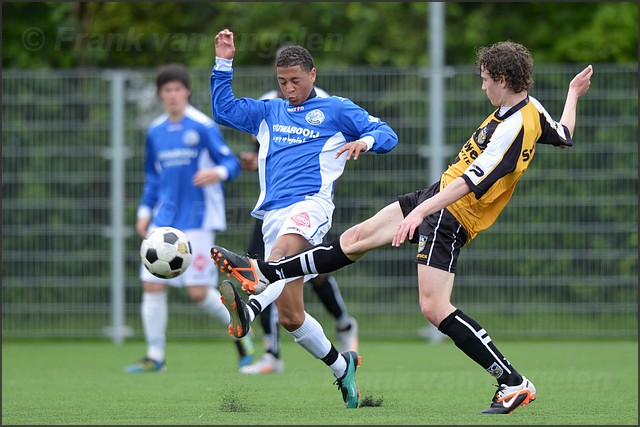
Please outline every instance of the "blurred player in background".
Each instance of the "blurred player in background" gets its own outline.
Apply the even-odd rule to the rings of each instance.
[[[276,260],[321,242],[330,228],[335,207],[332,200],[334,183],[342,174],[347,161],[369,150],[385,154],[397,145],[397,135],[388,125],[347,99],[337,97],[319,98],[314,88],[316,70],[310,53],[301,46],[287,46],[278,53],[276,60],[276,75],[285,99],[256,100],[247,98],[235,99],[231,85],[233,75],[232,62],[235,52],[233,33],[225,29],[215,36],[216,61],[211,79],[213,117],[218,123],[256,135],[259,144],[258,165],[261,192],[252,216],[262,219],[266,260]],[[358,406],[358,392],[355,381],[355,372],[360,360],[359,354],[353,350],[339,353],[324,333],[322,326],[304,310],[303,291],[305,278],[296,278],[285,288],[283,280],[274,292],[249,298],[248,310],[231,282],[223,282],[220,291],[233,319],[229,331],[239,338],[248,333],[251,321],[271,302],[276,301],[280,323],[306,351],[324,363],[332,370],[346,406],[353,409]]]
[[[141,315],[147,347],[147,355],[136,363],[125,368],[127,372],[133,373],[162,371],[166,369],[165,352],[168,317],[167,286],[179,287],[186,286],[191,298],[202,310],[226,327],[230,321],[229,313],[221,303],[219,291],[211,284],[217,284],[218,271],[210,265],[210,248],[215,240],[215,233],[226,229],[225,205],[222,182],[236,178],[240,172],[239,161],[227,145],[213,120],[190,104],[190,79],[185,66],[170,64],[160,68],[156,78],[157,93],[166,112],[153,122],[148,129],[145,147],[145,182],[137,214],[136,231],[143,238],[156,227],[171,226],[184,232],[192,245],[193,257],[191,266],[178,277],[166,280],[155,277],[142,266],[140,276],[143,288]],[[253,362],[254,349],[251,334],[235,341],[239,356],[239,368]]]
[[[358,326],[356,320],[349,315],[336,280],[332,275],[321,274],[307,282],[318,296],[325,307],[335,320],[336,324],[336,335],[338,342],[338,351],[358,351]],[[262,357],[252,364],[241,368],[240,372],[246,374],[256,374],[279,373],[284,371],[284,362],[280,355],[278,312],[276,304],[268,304],[259,315],[261,325],[263,329],[263,337],[265,352]],[[263,220],[256,219],[252,236],[246,251],[249,256],[259,259],[264,259],[264,244],[262,230]],[[243,170],[253,171],[258,169],[258,159],[259,143],[252,135],[252,140],[255,145],[255,151],[240,152],[240,162]],[[279,87],[262,95],[259,99],[286,99]],[[323,98],[331,96],[320,88],[314,87],[317,96]],[[276,55],[285,45],[278,49]],[[273,66],[275,72],[275,62]]]
[[[214,260],[241,282],[244,289],[258,293],[278,286],[271,283],[308,274],[328,273],[351,264],[372,250],[390,245],[397,247],[407,240],[419,246],[415,260],[418,265],[419,304],[425,318],[453,340],[456,346],[497,380],[498,388],[489,407],[481,412],[487,414],[508,414],[536,399],[536,389],[532,382],[518,372],[496,347],[486,330],[469,316],[451,304],[450,299],[454,282],[457,259],[462,247],[492,225],[511,198],[516,185],[532,161],[537,144],[548,144],[562,148],[572,146],[578,99],[588,91],[593,70],[590,65],[574,77],[570,83],[563,113],[559,122],[554,121],[538,100],[527,94],[533,83],[533,58],[524,46],[511,42],[501,42],[478,50],[477,66],[482,80],[482,89],[493,106],[497,107],[464,144],[458,155],[436,183],[425,189],[399,196],[397,201],[385,207],[372,217],[346,231],[336,240],[274,262],[267,263],[242,257],[219,247],[213,247]],[[460,385],[451,384],[452,393],[467,393]]]

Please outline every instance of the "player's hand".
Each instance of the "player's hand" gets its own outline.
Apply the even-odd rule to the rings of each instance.
[[[233,59],[235,53],[234,38],[233,32],[227,29],[226,28],[218,33],[215,37],[215,48],[216,56],[222,58],[229,59]]]
[[[410,214],[405,217],[403,221],[399,224],[395,234],[392,242],[392,246],[397,247],[401,246],[407,238],[412,239],[416,229],[418,228],[423,221],[422,215],[417,212],[417,209],[414,209]]]
[[[140,237],[144,239],[146,236],[147,231],[151,218],[138,218],[136,222],[136,231]]]
[[[221,179],[218,173],[215,169],[202,169],[195,174],[192,181],[193,185],[201,187],[201,186],[205,186],[216,183]]]
[[[240,152],[239,157],[240,162],[242,170],[252,171],[258,169],[258,154],[255,152]]]
[[[577,98],[583,95],[589,90],[590,84],[590,79],[593,74],[593,67],[590,65],[583,70],[575,76],[572,80],[569,85],[569,92],[574,94]]]
[[[337,159],[342,153],[347,152],[346,160],[350,160],[353,156],[353,160],[357,160],[360,154],[367,150],[367,144],[360,140],[356,140],[358,141],[353,141],[346,144],[337,151],[335,158]]]

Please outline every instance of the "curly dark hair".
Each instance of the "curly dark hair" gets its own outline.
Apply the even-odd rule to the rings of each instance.
[[[506,41],[496,43],[490,46],[482,47],[477,50],[477,59],[476,64],[479,73],[484,69],[493,80],[497,80],[503,75],[507,83],[507,87],[515,93],[519,93],[523,91],[528,91],[533,85],[534,81],[532,76],[533,62],[532,54],[523,45],[510,41]]]
[[[308,73],[315,67],[313,59],[309,51],[303,47],[296,45],[288,45],[278,50],[275,62],[276,67],[283,68],[298,66],[303,70]]]
[[[163,85],[167,83],[176,81],[181,83],[188,89],[190,89],[190,79],[189,74],[186,67],[182,65],[178,64],[167,64],[160,68],[157,74],[156,79],[156,88],[159,93]]]

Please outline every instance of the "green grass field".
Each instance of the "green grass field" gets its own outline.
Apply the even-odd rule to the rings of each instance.
[[[566,424],[581,425],[638,425],[638,341],[526,341],[501,341],[499,347],[516,367],[536,384],[539,399],[507,416],[489,416],[477,414],[488,405],[495,390],[493,379],[465,356],[449,341],[437,344],[420,341],[362,341],[360,347],[363,363],[356,374],[361,395],[383,400],[381,406],[345,410],[329,369],[287,338],[283,336],[284,373],[267,376],[242,376],[235,370],[235,347],[226,340],[203,342],[170,341],[167,355],[168,371],[160,374],[125,374],[122,368],[144,354],[145,344],[136,340],[117,347],[109,342],[38,341],[2,341],[2,424],[58,425],[63,424],[103,425],[228,425],[232,424],[319,425],[444,425],[479,424],[494,425]]]

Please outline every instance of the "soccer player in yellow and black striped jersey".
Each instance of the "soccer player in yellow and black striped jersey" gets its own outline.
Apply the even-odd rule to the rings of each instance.
[[[371,250],[391,245],[398,247],[407,240],[418,245],[417,255],[420,308],[425,318],[453,340],[456,346],[498,380],[498,388],[489,407],[481,412],[492,414],[512,413],[516,408],[528,404],[537,397],[533,383],[519,373],[497,348],[484,328],[450,302],[456,264],[460,249],[480,232],[493,224],[512,196],[517,183],[533,159],[537,144],[549,144],[562,148],[573,146],[577,100],[588,91],[593,70],[590,65],[574,77],[570,83],[562,116],[559,122],[554,121],[538,100],[527,94],[533,83],[532,73],[533,59],[525,46],[511,42],[501,42],[478,50],[477,66],[482,80],[482,89],[496,110],[488,117],[464,144],[453,162],[442,175],[440,181],[428,188],[400,196],[397,201],[385,207],[372,217],[346,231],[336,240],[279,261],[267,263],[239,256],[217,246],[211,249],[214,261],[236,277],[247,291],[259,293],[271,283],[280,279],[314,273],[327,273],[351,264]]]

